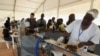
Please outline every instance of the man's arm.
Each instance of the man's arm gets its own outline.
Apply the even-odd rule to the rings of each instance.
[[[69,37],[70,35],[71,34],[66,31],[65,30],[62,34],[63,37]]]
[[[94,43],[90,41],[86,42],[80,42],[78,45],[79,48],[85,45],[88,46],[94,45]]]
[[[100,31],[98,27],[96,30],[97,31],[95,35],[87,42],[83,42],[79,43],[78,47],[82,47],[84,45],[90,46],[95,44],[99,44],[100,38]]]

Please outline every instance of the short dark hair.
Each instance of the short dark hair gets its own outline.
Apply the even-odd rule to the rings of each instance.
[[[7,20],[10,20],[10,17],[7,17]]]
[[[41,17],[44,17],[44,13],[43,14],[42,12]]]
[[[55,19],[55,17],[52,17],[52,19]]]
[[[33,13],[29,14],[34,16],[36,14]]]

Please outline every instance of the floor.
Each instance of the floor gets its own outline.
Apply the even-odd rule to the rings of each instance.
[[[4,42],[0,42],[0,56],[17,56],[17,52],[16,49],[11,49],[13,48],[7,49],[5,43]]]
[[[17,52],[15,47],[15,49],[9,48],[11,49],[7,49],[6,45],[3,39],[2,30],[1,26],[0,29],[0,56],[17,56]]]

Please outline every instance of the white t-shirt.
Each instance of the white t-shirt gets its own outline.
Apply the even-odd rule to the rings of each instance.
[[[68,43],[69,44],[73,45],[77,45],[81,42],[86,42],[90,41],[94,43],[95,44],[99,44],[100,36],[99,32],[100,33],[99,27],[98,29],[98,26],[93,23],[85,30],[83,31],[82,32],[80,27],[81,25],[82,20],[81,22],[81,20],[77,20],[73,22],[69,25],[67,27],[65,30],[69,33],[71,33]],[[80,33],[81,32],[81,35]],[[80,36],[79,37],[79,35],[80,35]]]

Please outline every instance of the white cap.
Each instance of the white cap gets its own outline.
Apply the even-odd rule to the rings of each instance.
[[[90,14],[95,18],[96,18],[98,14],[98,10],[96,9],[91,9],[86,12]]]

